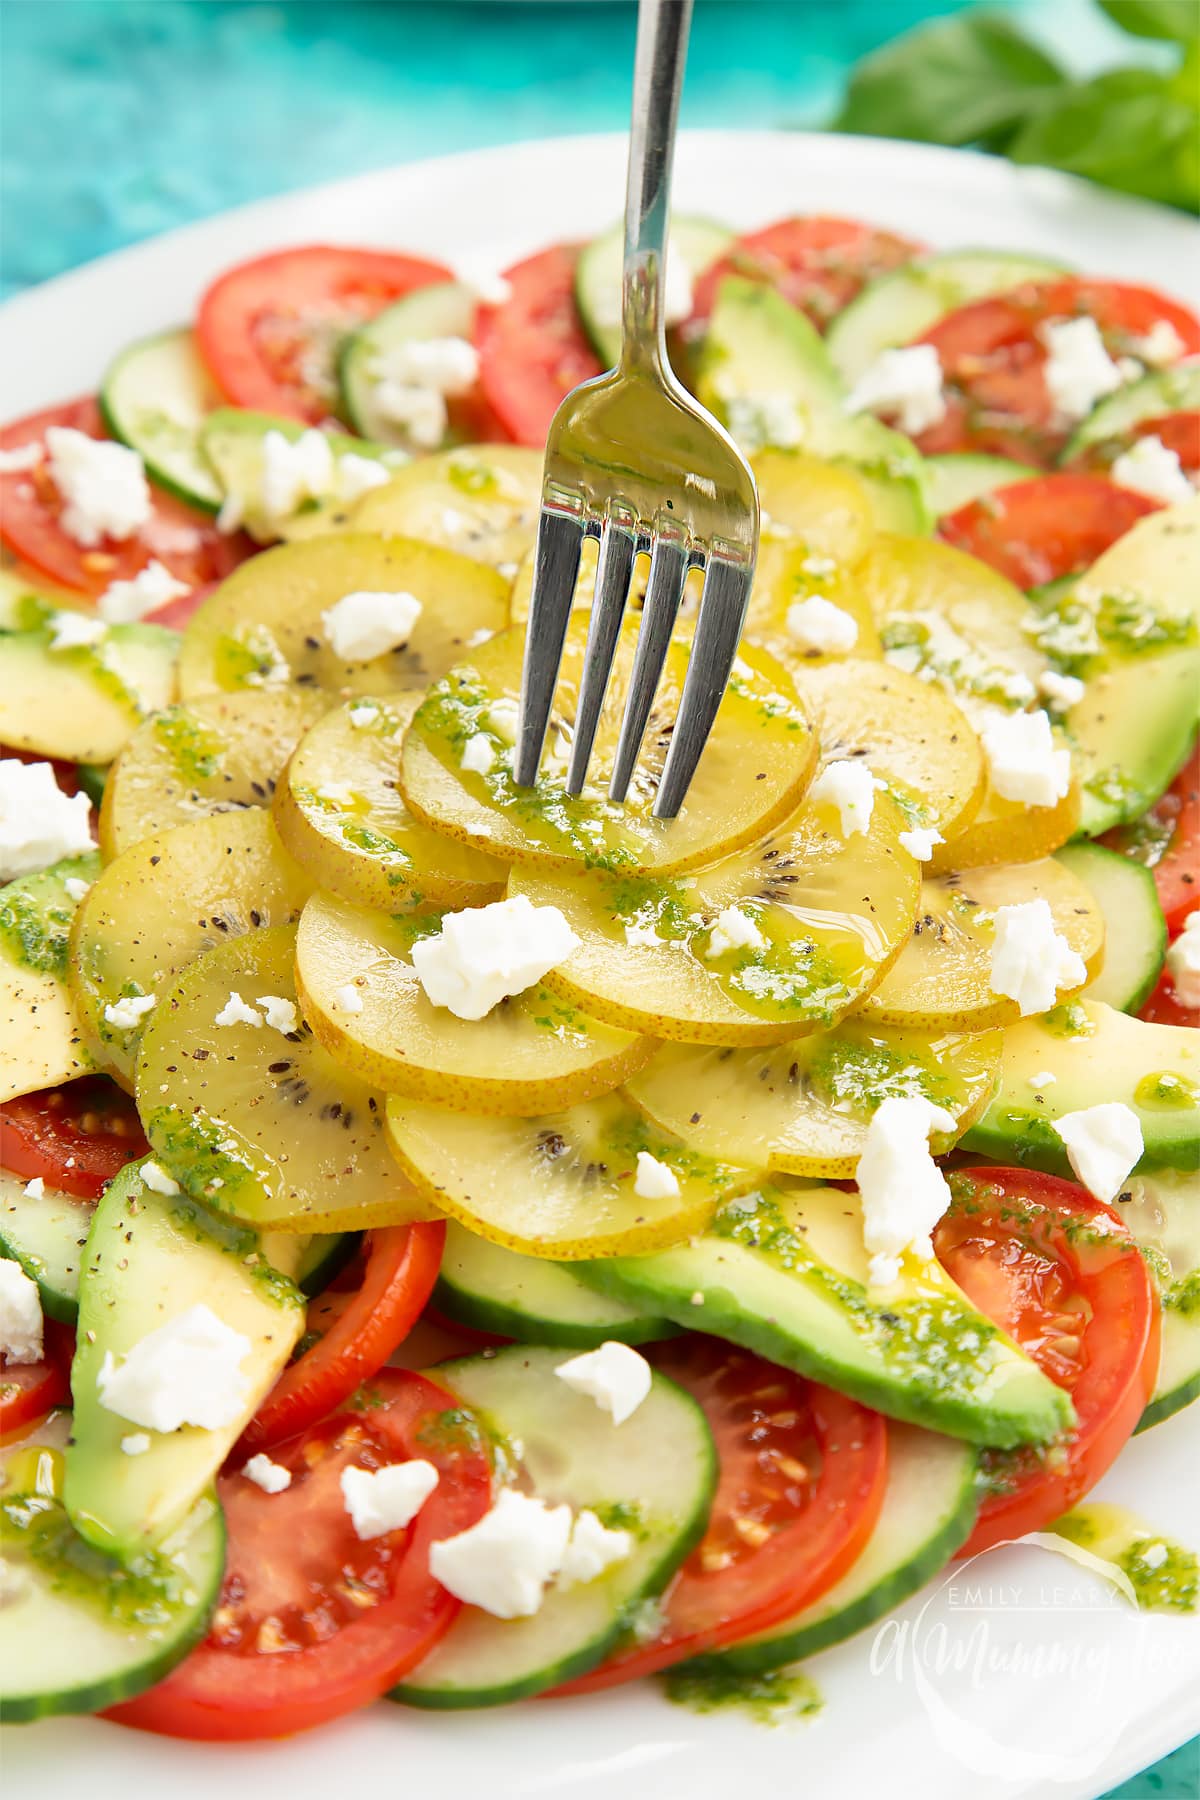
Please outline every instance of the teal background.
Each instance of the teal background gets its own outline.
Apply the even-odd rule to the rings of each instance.
[[[625,127],[635,11],[618,0],[127,0],[0,0],[0,294],[13,292],[112,249],[244,201],[416,157],[561,133]],[[848,68],[859,56],[922,19],[959,10],[959,0],[697,0],[682,123],[729,127],[818,125],[834,111]],[[1081,69],[1137,54],[1083,0],[1008,0],[1030,28]],[[1119,1790],[1120,1800],[1199,1800],[1199,1738]]]

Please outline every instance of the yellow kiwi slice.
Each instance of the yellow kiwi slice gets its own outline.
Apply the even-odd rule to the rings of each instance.
[[[499,1004],[481,1020],[464,1020],[428,1001],[410,959],[414,942],[439,930],[443,913],[434,910],[394,920],[320,893],[306,904],[298,931],[296,977],[304,1013],[319,1040],[345,1065],[377,1086],[459,1111],[527,1115],[559,1109],[610,1091],[645,1063],[655,1048],[654,1041],[592,1019],[539,983]],[[458,1123],[447,1119],[447,1131],[455,1132]]]
[[[347,898],[391,913],[414,904],[472,905],[501,896],[508,865],[458,841],[436,833],[410,813],[398,789],[400,745],[420,698],[417,694],[390,698],[362,697],[330,712],[313,727],[296,749],[275,793],[273,812],[279,834],[292,855],[310,871],[315,881]]]
[[[946,843],[935,847],[928,869],[935,874],[1010,862],[1029,863],[1049,856],[1075,835],[1081,821],[1082,795],[1077,775],[1066,793],[1054,806],[1031,806],[999,797],[988,780],[979,809],[961,826],[945,833]]]
[[[831,1025],[861,1002],[908,940],[921,888],[918,865],[898,844],[906,822],[897,804],[882,791],[876,795],[869,833],[843,838],[828,807],[810,802],[784,826],[758,843],[694,873],[673,878],[592,870],[568,880],[530,866],[513,867],[509,891],[560,908],[582,943],[546,977],[547,984],[594,1015],[656,1037],[692,1043],[768,1044]],[[763,943],[712,954],[719,914],[734,907],[753,923]]]
[[[99,820],[100,843],[110,859],[150,834],[214,813],[269,805],[278,777],[300,737],[328,706],[328,695],[292,687],[203,696],[160,712],[137,729],[108,773]]]
[[[331,535],[267,550],[241,566],[199,607],[186,628],[180,655],[179,687],[185,701],[202,694],[289,685],[324,689],[343,699],[357,693],[388,693],[421,689],[458,661],[477,634],[496,630],[506,621],[508,586],[496,572],[471,559],[414,539],[357,532]],[[410,594],[421,606],[406,644],[368,660],[346,661],[334,651],[323,616],[344,597],[354,592]]]
[[[1030,863],[970,869],[924,880],[918,915],[903,951],[865,1004],[863,1018],[892,1025],[968,1030],[1015,1022],[1020,1016],[1016,1001],[993,992],[990,983],[995,911],[1001,906],[1045,898],[1057,930],[1093,973],[1103,959],[1105,927],[1102,911],[1087,887],[1064,865],[1049,857]]]
[[[353,529],[402,535],[436,545],[502,570],[510,580],[535,539],[544,470],[542,452],[517,446],[491,444],[461,447],[418,459],[397,473],[388,484],[369,491],[355,504],[350,521]]]
[[[652,1125],[619,1092],[534,1118],[453,1117],[427,1103],[390,1096],[386,1119],[393,1149],[406,1173],[432,1203],[482,1237],[524,1253],[561,1260],[644,1253],[695,1235],[724,1201],[755,1186],[755,1173],[710,1159]],[[638,1190],[641,1152],[669,1171],[664,1185],[679,1189],[660,1198]]]
[[[524,633],[514,627],[484,645],[433,687],[415,715],[403,748],[400,780],[411,810],[435,828],[500,856],[562,869],[599,864],[621,869],[676,869],[694,866],[757,838],[798,805],[811,773],[817,747],[808,720],[785,670],[763,650],[746,647],[732,675],[683,809],[674,821],[657,821],[651,815],[687,666],[687,648],[678,642],[670,647],[626,804],[613,805],[605,796],[638,630],[634,620],[623,628],[584,794],[566,797],[564,750],[574,723],[586,634],[587,618],[577,614],[567,636],[546,754],[534,789],[516,787],[512,772],[512,738],[520,686]],[[462,767],[476,738],[491,756],[486,774]]]
[[[281,926],[230,940],[196,962],[164,995],[143,1038],[137,1068],[137,1106],[155,1155],[189,1194],[208,1205],[267,1230],[335,1232],[435,1216],[405,1179],[388,1150],[381,1099],[323,1049],[299,1014],[294,978],[295,927]],[[269,997],[277,1022],[217,1024],[233,993],[253,1012]]]
[[[763,515],[764,542],[769,542],[773,533],[787,532],[804,541],[807,550],[835,558],[844,565],[857,562],[866,552],[874,536],[873,510],[867,489],[854,471],[791,451],[772,448],[762,450],[751,459]]]
[[[131,1087],[137,1045],[161,994],[185,965],[230,937],[296,919],[313,884],[281,846],[268,813],[258,809],[201,818],[139,841],[108,865],[84,898],[75,919],[70,946],[70,986],[85,1042],[98,1063]],[[155,1006],[124,1008],[129,1024],[105,1015],[109,1008],[153,997]]]
[[[1003,1041],[999,1030],[975,1034],[894,1029],[855,1017],[835,1029],[761,1049],[667,1044],[628,1086],[629,1097],[662,1129],[683,1135],[692,1148],[725,1161],[766,1163],[771,1170],[831,1178],[852,1176],[863,1147],[870,1118],[883,1099],[893,1096],[924,1096],[953,1115],[957,1130],[935,1143],[940,1153],[984,1111],[991,1096]]]
[[[762,536],[744,638],[767,648],[795,675],[833,661],[876,659],[883,654],[871,611],[854,579],[853,568],[824,554],[810,551],[806,544],[784,534]],[[835,607],[845,618],[837,621],[851,640],[823,647],[819,632],[824,620],[810,620],[812,601]]]

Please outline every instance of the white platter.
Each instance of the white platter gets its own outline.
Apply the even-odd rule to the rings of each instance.
[[[896,1616],[909,1633],[899,1655],[897,1626],[816,1657],[809,1668],[826,1702],[820,1714],[792,1728],[765,1730],[737,1713],[699,1717],[668,1705],[649,1683],[576,1702],[531,1702],[495,1713],[427,1715],[384,1705],[292,1742],[244,1747],[177,1744],[88,1720],[53,1720],[5,1732],[3,1771],[11,1793],[123,1800],[131,1790],[183,1800],[278,1793],[290,1800],[324,1800],[337,1793],[535,1800],[728,1800],[736,1792],[775,1797],[888,1794],[899,1800],[1091,1800],[1200,1731],[1200,1617],[1136,1616],[1087,1573],[1037,1548],[1002,1551],[912,1601]],[[623,139],[579,137],[415,163],[255,204],[101,260],[11,301],[0,312],[0,403],[7,418],[94,389],[109,356],[136,336],[187,319],[207,281],[228,263],[278,245],[313,240],[390,245],[498,267],[557,238],[583,238],[613,221],[623,201]],[[749,228],[789,212],[817,211],[869,218],[941,246],[987,245],[1053,254],[1089,272],[1160,284],[1195,305],[1200,284],[1192,222],[1043,171],[1021,171],[987,158],[904,144],[791,133],[690,133],[679,146],[675,204]],[[1133,1442],[1099,1492],[1142,1512],[1157,1530],[1200,1547],[1200,1406]]]

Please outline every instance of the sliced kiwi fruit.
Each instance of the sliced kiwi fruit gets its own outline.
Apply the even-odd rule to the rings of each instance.
[[[208,695],[169,708],[145,721],[134,733],[108,774],[99,819],[100,843],[110,859],[148,835],[208,814],[269,805],[278,777],[300,737],[329,705],[325,693],[287,687]]]
[[[361,697],[331,711],[313,727],[296,749],[275,794],[273,809],[276,826],[285,845],[321,884],[348,899],[392,913],[423,903],[465,906],[499,898],[507,875],[507,865],[483,852],[434,831],[411,815],[398,789],[399,747],[421,697],[416,694],[391,697]]]
[[[137,1071],[138,1110],[155,1155],[194,1199],[267,1230],[337,1232],[433,1216],[433,1211],[419,1199],[389,1153],[380,1099],[324,1050],[300,1016],[294,979],[296,927],[280,926],[233,938],[196,962],[162,996],[140,1047]],[[233,992],[252,1010],[266,997],[291,1004],[293,1022],[216,1024]]]
[[[534,1118],[449,1117],[441,1108],[392,1095],[387,1102],[388,1131],[399,1163],[430,1202],[484,1238],[528,1254],[562,1260],[647,1252],[695,1235],[724,1201],[755,1186],[755,1173],[710,1159],[653,1125],[619,1092]],[[638,1157],[643,1151],[669,1170],[679,1191],[658,1199],[638,1193]]]
[[[610,1091],[645,1063],[655,1048],[654,1041],[592,1019],[539,983],[499,1004],[481,1020],[463,1020],[428,1000],[411,963],[414,942],[439,930],[443,913],[431,910],[394,920],[326,894],[317,894],[306,904],[298,932],[296,978],[304,1013],[319,1040],[345,1065],[380,1087],[459,1111],[526,1116],[559,1109]],[[359,1004],[346,1010],[346,989]],[[446,1120],[447,1130],[456,1131],[458,1121]]]
[[[762,450],[751,459],[764,520],[764,542],[769,542],[772,533],[787,532],[802,540],[809,551],[831,557],[846,565],[856,563],[866,552],[874,536],[874,517],[870,496],[862,481],[852,470],[791,451],[771,448]]]
[[[542,490],[543,453],[518,446],[489,444],[460,447],[419,459],[397,473],[388,484],[369,491],[355,505],[349,520],[353,529],[417,538],[508,572],[509,579],[534,543]]]
[[[934,1143],[939,1154],[984,1111],[992,1094],[1003,1035],[997,1030],[976,1034],[895,1029],[853,1018],[827,1033],[817,1033],[764,1049],[665,1045],[628,1087],[629,1098],[664,1130],[683,1134],[692,1148],[723,1160],[766,1163],[771,1170],[831,1178],[852,1176],[865,1144],[867,1124],[880,1102],[891,1096],[924,1096],[953,1115],[958,1129]]]
[[[535,905],[557,905],[582,943],[546,977],[546,984],[594,1015],[655,1037],[692,1043],[767,1044],[830,1025],[861,1003],[909,938],[920,892],[919,865],[898,844],[905,817],[889,795],[879,792],[869,832],[843,839],[828,808],[809,802],[788,823],[759,842],[694,873],[672,877],[590,871],[567,880],[529,865],[514,866],[509,892],[525,894]],[[753,922],[764,944],[711,954],[719,913],[733,906]]]
[[[671,644],[652,709],[638,765],[624,805],[612,804],[605,795],[637,639],[638,622],[630,619],[622,630],[586,786],[578,799],[566,796],[564,751],[573,729],[585,649],[587,618],[577,613],[568,632],[546,753],[534,788],[520,788],[513,779],[511,743],[521,682],[524,633],[513,627],[484,645],[434,686],[415,714],[402,751],[401,783],[409,808],[433,827],[499,856],[572,871],[584,866],[669,870],[694,866],[757,838],[798,805],[811,774],[817,748],[808,717],[785,670],[766,651],[746,646],[735,667],[681,814],[671,822],[653,819],[652,808],[678,710],[688,653],[682,642]],[[494,758],[486,774],[462,768],[467,744],[478,737]]]
[[[324,689],[341,699],[357,693],[389,693],[421,689],[457,662],[476,633],[497,630],[506,622],[508,586],[496,572],[471,559],[414,539],[356,532],[336,534],[268,549],[242,565],[199,607],[187,625],[180,654],[179,687],[185,701],[204,694],[289,685]],[[422,606],[407,643],[366,661],[348,661],[335,654],[322,615],[352,592],[401,593],[413,596]]]
[[[999,797],[988,780],[978,809],[963,826],[944,833],[947,842],[934,848],[933,857],[927,866],[931,873],[940,874],[962,869],[1017,862],[1026,864],[1046,858],[1076,835],[1081,821],[1083,795],[1077,774],[1063,797],[1052,806],[1031,806]]]
[[[281,846],[268,813],[259,809],[202,817],[139,841],[106,867],[80,905],[71,935],[69,978],[78,1018],[95,1061],[132,1087],[137,1044],[163,992],[182,968],[229,938],[296,919],[313,884]],[[127,1026],[106,1017],[106,1010],[124,1000],[154,997],[155,1007],[141,1010],[137,1022]]]
[[[763,533],[745,628],[745,638],[768,649],[791,673],[797,675],[832,661],[878,659],[883,652],[871,612],[855,581],[852,567],[811,551],[788,534]],[[800,630],[789,622],[792,607],[813,599],[825,600],[853,619],[855,630],[854,642],[843,649],[823,650],[810,647]]]
[[[995,912],[1000,906],[1046,899],[1057,930],[1093,973],[1103,961],[1105,926],[1102,909],[1080,879],[1053,857],[1029,863],[965,870],[923,881],[918,915],[904,950],[864,1005],[863,1018],[892,1025],[973,1031],[1014,1022],[1021,1016],[1016,1001],[995,993],[990,985]]]

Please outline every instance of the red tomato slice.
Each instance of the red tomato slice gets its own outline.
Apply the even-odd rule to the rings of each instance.
[[[70,1328],[47,1318],[44,1322],[44,1358],[36,1364],[10,1363],[0,1352],[0,1439],[27,1431],[56,1407],[70,1403],[70,1365],[74,1353],[75,1335]]]
[[[1186,1006],[1178,998],[1172,977],[1168,973],[1163,976],[1138,1016],[1147,1022],[1200,1028],[1200,1009]]]
[[[42,1177],[60,1191],[84,1200],[97,1201],[106,1186],[126,1163],[149,1152],[132,1098],[105,1076],[86,1076],[62,1086],[22,1096],[0,1106],[0,1167],[25,1178]]]
[[[219,532],[213,520],[172,497],[153,491],[153,515],[138,534],[126,541],[106,540],[96,548],[86,549],[62,530],[58,522],[63,503],[44,464],[31,470],[0,475],[0,530],[7,545],[28,563],[68,588],[99,594],[113,581],[133,577],[152,560],[158,560],[179,580],[194,585],[220,580],[255,550],[252,541],[241,534],[226,536]],[[87,397],[33,414],[0,430],[0,448],[10,449],[43,440],[49,426],[67,426],[100,440],[107,436],[95,401]]]
[[[1046,1525],[1074,1506],[1109,1467],[1131,1435],[1152,1392],[1157,1374],[1160,1342],[1160,1308],[1143,1256],[1117,1213],[1074,1183],[1024,1169],[979,1167],[952,1176],[955,1201],[933,1235],[937,1258],[978,1308],[1010,1334],[1053,1381],[1070,1393],[1078,1420],[1070,1439],[1050,1451],[985,1452],[983,1464],[995,1484],[960,1555],[968,1556]]]
[[[1184,356],[1200,351],[1200,322],[1189,310],[1146,287],[1067,277],[1053,282],[1025,284],[1009,293],[973,302],[948,314],[916,341],[935,345],[944,372],[946,417],[916,438],[925,454],[974,450],[1049,466],[1070,436],[1071,423],[1056,416],[1044,376],[1047,351],[1038,333],[1048,321],[1088,316],[1094,319],[1112,357],[1137,355],[1137,343],[1159,320],[1169,322],[1181,338]]]
[[[1101,476],[1078,473],[1054,473],[1001,488],[942,517],[937,530],[944,541],[979,558],[1024,589],[1085,570],[1140,518],[1160,507],[1157,501],[1115,485]]]
[[[319,1296],[308,1308],[308,1335],[317,1339],[282,1375],[241,1437],[237,1453],[248,1455],[304,1430],[327,1413],[344,1403],[361,1383],[376,1374],[415,1324],[436,1281],[444,1244],[445,1224],[440,1221],[377,1230],[369,1235],[365,1272],[356,1293],[333,1292]]]
[[[1177,935],[1189,914],[1200,906],[1200,747],[1199,743],[1170,789],[1138,821],[1107,834],[1104,843],[1152,867],[1159,899],[1171,936]]]
[[[543,446],[552,417],[565,394],[580,382],[603,371],[580,322],[574,296],[574,274],[578,251],[576,246],[555,246],[515,265],[504,273],[512,293],[499,307],[481,306],[477,311],[475,333],[480,359],[480,384],[485,402],[515,442],[536,447]]]
[[[384,1369],[361,1401],[272,1450],[272,1458],[292,1471],[292,1483],[282,1494],[269,1496],[238,1472],[226,1472],[217,1484],[229,1534],[224,1583],[208,1639],[158,1686],[105,1714],[120,1723],[175,1737],[238,1740],[283,1736],[323,1723],[375,1700],[425,1656],[453,1621],[461,1605],[428,1572],[430,1544],[468,1529],[489,1509],[492,1472],[481,1434],[451,1394],[417,1373]],[[427,1459],[438,1469],[439,1482],[411,1525],[369,1541],[358,1539],[344,1504],[339,1478],[346,1467],[374,1469],[414,1458]]]
[[[236,404],[318,424],[329,416],[336,404],[335,362],[338,345],[345,335],[412,290],[454,278],[448,268],[432,261],[385,251],[311,244],[270,253],[227,270],[207,290],[200,305],[195,331],[202,356],[224,394]]]
[[[688,336],[701,329],[712,311],[720,281],[729,274],[771,285],[822,330],[852,301],[866,283],[918,255],[924,247],[913,240],[858,222],[834,217],[810,216],[788,218],[761,230],[741,237],[695,283],[692,315],[685,329]]]
[[[1089,446],[1075,462],[1075,466],[1108,469],[1120,454],[1140,438],[1157,437],[1164,446],[1176,454],[1184,471],[1194,476],[1200,472],[1200,411],[1184,411],[1140,419],[1126,434]]]
[[[688,1389],[703,1408],[715,1436],[720,1460],[719,1482],[706,1533],[663,1597],[664,1626],[655,1641],[618,1651],[600,1667],[556,1690],[560,1695],[589,1692],[645,1675],[771,1626],[831,1587],[857,1557],[878,1516],[886,1483],[886,1432],[883,1418],[853,1401],[717,1339],[690,1335],[650,1350],[655,1366]]]

